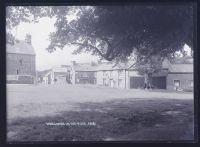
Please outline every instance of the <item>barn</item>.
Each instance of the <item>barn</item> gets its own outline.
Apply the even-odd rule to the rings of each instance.
[[[33,47],[31,43],[31,36],[29,35],[27,35],[25,40],[23,41],[16,41],[14,44],[14,45],[7,44],[6,47],[6,71],[7,79],[6,79],[8,84],[34,84],[36,80],[36,70],[35,57],[36,55]]]
[[[193,64],[174,64],[169,67],[169,70],[167,78],[167,89],[176,90],[178,88],[183,89],[185,91],[193,91]]]

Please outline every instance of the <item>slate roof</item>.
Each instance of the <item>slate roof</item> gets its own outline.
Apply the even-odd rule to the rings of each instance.
[[[70,67],[53,67],[53,68],[41,71],[36,72],[38,73],[38,76],[44,76],[51,71],[52,71],[59,74],[64,74],[68,72],[66,71],[68,71]]]
[[[100,63],[95,65],[91,65],[91,63],[76,63],[74,66],[74,70],[77,71],[100,71],[113,70],[117,70],[124,69],[135,70],[133,69],[135,68],[130,66],[134,63],[119,63],[119,64],[115,66],[114,67],[115,63],[107,62],[103,63]],[[167,72],[163,72],[162,71],[162,75],[166,75],[168,71],[170,73],[193,73],[193,64],[169,64],[169,66],[165,69],[168,69]],[[130,67],[132,68],[129,68]]]
[[[73,65],[73,69],[76,71],[96,71],[96,70],[98,66],[96,65],[91,65],[91,63],[75,63],[77,64]]]
[[[93,65],[90,63],[76,63],[73,67],[75,71],[99,71],[112,70],[127,69],[132,65],[129,63],[120,63],[116,65],[115,64],[115,63],[108,62],[104,62],[102,63],[98,63],[100,64]]]
[[[177,64],[192,64],[193,62],[193,57],[189,56],[184,56],[186,57],[180,57],[175,59],[174,62],[172,59],[172,63]]]
[[[37,71],[38,76],[45,76],[47,73],[51,71],[51,69],[47,69],[49,70]]]
[[[169,68],[169,72],[172,73],[193,73],[193,64],[171,64],[171,66]]]
[[[132,65],[129,61],[129,63],[120,63],[116,65],[114,64],[116,63],[104,63],[99,65],[97,69],[98,70],[118,70],[123,69],[127,69]]]
[[[27,43],[24,41],[20,41],[18,42],[13,45],[7,44],[6,47],[6,51],[7,53],[11,53],[22,54],[35,55],[35,52],[33,46],[31,44]]]
[[[68,71],[70,69],[66,67],[55,67],[53,68],[52,69],[53,72],[64,73]]]

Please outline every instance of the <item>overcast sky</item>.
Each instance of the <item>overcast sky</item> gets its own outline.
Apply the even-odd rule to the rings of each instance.
[[[40,19],[39,23],[33,24],[35,23],[21,23],[13,32],[17,39],[22,40],[25,38],[26,34],[31,34],[32,36],[32,44],[35,49],[36,55],[36,69],[38,70],[42,70],[49,69],[53,67],[58,67],[61,65],[69,65],[72,61],[83,62],[81,63],[86,62],[96,61],[99,59],[95,56],[93,56],[89,54],[84,54],[84,53],[77,55],[72,55],[72,51],[74,50],[74,47],[71,47],[67,46],[62,50],[57,50],[53,53],[49,53],[46,49],[47,48],[49,43],[48,36],[50,32],[54,31],[54,20],[49,18],[43,18],[41,19]],[[185,50],[189,52],[190,48],[187,46],[185,46]]]
[[[48,36],[50,32],[54,31],[54,20],[49,18],[42,18],[39,23],[33,24],[35,23],[21,23],[13,32],[17,39],[22,40],[25,38],[26,34],[31,34],[32,36],[32,44],[35,50],[36,54],[36,69],[39,70],[43,70],[48,69],[53,67],[57,67],[61,65],[65,65],[70,64],[71,61],[84,62],[98,61],[97,60],[98,58],[89,54],[86,54],[72,55],[72,51],[74,50],[74,47],[71,47],[67,46],[62,50],[57,50],[54,52],[50,53],[45,49],[47,48],[49,43]]]

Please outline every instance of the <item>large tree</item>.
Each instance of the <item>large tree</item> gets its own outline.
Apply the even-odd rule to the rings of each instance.
[[[152,59],[159,56],[160,63],[164,57],[170,56],[177,51],[182,51],[184,44],[186,44],[193,48],[193,5],[120,5],[116,6],[70,6],[32,7],[8,7],[7,12],[7,20],[8,28],[17,25],[21,21],[31,21],[30,18],[35,19],[46,16],[53,17],[56,19],[55,25],[56,31],[50,34],[50,46],[46,49],[50,52],[63,48],[67,45],[75,45],[79,47],[73,52],[76,54],[83,52],[88,52],[94,55],[100,56],[100,57],[109,61],[116,61],[127,60],[133,51],[136,50],[138,54],[137,63],[141,63],[147,67],[154,67],[150,64]],[[74,20],[70,21],[69,20],[70,13],[76,16]],[[153,71],[151,70],[144,70],[148,75],[148,71]],[[138,66],[139,70],[142,66]],[[139,60],[145,58],[145,60]]]
[[[63,48],[67,44],[74,44],[79,46],[75,53],[86,51],[99,55],[105,59],[110,61],[116,59],[126,59],[132,52],[135,49],[143,55],[147,57],[152,55],[159,54],[162,56],[166,56],[178,50],[181,50],[185,43],[192,47],[193,19],[192,21],[193,13],[192,6],[153,6],[107,6],[85,7],[79,7],[75,8],[77,13],[77,19],[70,22],[68,22],[65,13],[60,12],[55,15],[57,19],[55,26],[57,31],[50,35],[51,43],[47,50],[52,51],[57,49],[55,48]]]

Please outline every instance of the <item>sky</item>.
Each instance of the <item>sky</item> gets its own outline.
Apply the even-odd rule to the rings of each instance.
[[[18,28],[13,30],[13,33],[17,39],[22,40],[25,38],[26,34],[30,34],[32,37],[32,46],[34,47],[36,55],[36,69],[38,70],[42,70],[49,69],[53,67],[58,67],[62,65],[67,65],[71,64],[71,61],[75,61],[84,63],[85,62],[97,61],[99,59],[95,56],[93,56],[89,54],[84,53],[77,55],[73,55],[72,53],[75,48],[76,47],[71,47],[67,46],[62,50],[60,49],[55,51],[51,53],[49,53],[46,49],[50,43],[48,39],[48,35],[55,30],[54,25],[53,25],[55,20],[53,19],[47,18],[43,18],[41,19],[40,19],[39,23],[19,23],[21,24],[17,27]]]
[[[48,35],[55,30],[54,25],[55,20],[45,17],[47,18],[44,18],[40,19],[39,23],[22,23],[17,27],[18,28],[13,30],[13,33],[17,39],[22,40],[25,38],[26,34],[28,34],[32,35],[32,44],[35,50],[36,54],[36,70],[44,70],[49,69],[53,67],[58,67],[62,65],[67,65],[71,64],[71,61],[75,61],[80,63],[96,61],[97,63],[98,57],[90,55],[90,54],[83,53],[78,55],[73,55],[72,53],[75,48],[75,47],[70,46],[72,47],[67,46],[62,50],[57,50],[51,53],[49,53],[46,49],[50,43],[48,39]],[[190,48],[186,45],[185,44],[184,49],[185,51],[190,52]]]

